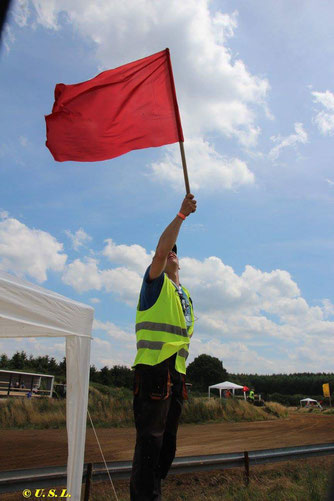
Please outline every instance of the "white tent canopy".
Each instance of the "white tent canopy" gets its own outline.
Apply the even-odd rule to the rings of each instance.
[[[94,310],[90,307],[0,271],[0,338],[45,337],[66,337],[66,371],[67,391],[66,414],[67,424],[68,446],[67,487],[72,501],[80,501],[84,456],[89,379],[90,352],[91,334]]]
[[[312,403],[315,404],[320,408],[322,409],[322,407],[320,403],[316,400],[311,398],[305,398],[300,400],[300,404],[302,407],[302,403],[306,403],[304,404],[309,405]]]
[[[242,391],[244,387],[240,385],[227,381],[224,382],[209,386],[208,389],[208,395],[210,398],[210,390],[213,389],[218,389],[220,397],[221,397],[221,392],[224,390],[232,390],[233,396],[234,394],[236,389],[241,389]]]

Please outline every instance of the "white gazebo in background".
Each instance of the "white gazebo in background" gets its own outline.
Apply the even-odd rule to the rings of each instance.
[[[68,492],[71,496],[71,501],[80,501],[82,482],[85,441],[88,398],[91,338],[94,309],[90,307],[0,271],[0,338],[16,338],[20,349],[20,338],[27,337],[66,337],[66,381],[67,385],[66,406],[66,413],[68,444],[67,482]]]
[[[300,401],[300,406],[302,407],[304,403],[305,405],[305,407],[316,406],[322,409],[322,407],[320,403],[316,400],[311,398],[305,398],[301,400]]]
[[[218,389],[220,398],[221,398],[221,395],[222,391],[228,390],[232,391],[233,397],[235,394],[235,390],[244,390],[244,387],[244,386],[239,385],[228,381],[224,381],[226,382],[219,383],[208,387],[208,395],[210,398],[210,390],[213,389]],[[246,400],[246,392],[244,391],[244,397]]]

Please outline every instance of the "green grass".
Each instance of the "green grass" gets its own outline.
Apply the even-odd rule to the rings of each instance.
[[[288,413],[285,407],[277,403],[268,403],[263,407],[256,407],[243,400],[231,399],[225,399],[201,397],[189,398],[189,401],[185,402],[181,418],[181,423],[202,423],[212,421],[228,421],[232,422],[245,421],[251,421],[266,420],[281,417],[279,418],[287,417]]]
[[[330,477],[334,474],[334,458],[314,458],[306,461],[294,461],[263,466],[251,467],[249,487],[245,485],[243,468],[238,469],[196,473],[168,477],[164,483],[162,492],[164,501],[325,501]],[[111,484],[92,484],[90,501],[114,501]],[[119,501],[129,501],[128,481],[116,481],[115,486]]]
[[[198,423],[228,421],[232,422],[264,420],[287,417],[287,409],[278,403],[267,403],[265,407],[256,407],[242,400],[234,399],[225,399],[190,396],[189,400],[185,402],[181,419],[181,423]],[[66,426],[66,401],[46,398],[10,398],[0,400],[0,428],[4,429],[15,428],[34,428],[38,429],[57,428],[62,428]],[[133,426],[132,397],[131,391],[124,388],[112,388],[96,384],[90,386],[88,408],[95,426],[100,427],[124,427]]]
[[[329,482],[334,480],[334,457],[322,457],[261,466],[250,466],[250,484],[246,486],[243,468],[206,472],[197,472],[180,475],[169,475],[163,483],[162,490],[162,497],[164,501],[333,501],[327,497]],[[89,501],[116,501],[110,483],[99,483],[92,481]],[[129,501],[129,480],[115,480],[114,485],[119,501]],[[1,501],[22,501],[22,491],[15,493],[2,494]],[[58,487],[58,494],[62,488]],[[83,485],[82,494],[85,490]]]

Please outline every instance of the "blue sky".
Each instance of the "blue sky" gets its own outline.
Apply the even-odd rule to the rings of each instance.
[[[7,25],[1,50],[0,102],[2,111],[0,127],[0,268],[95,307],[95,317],[92,362],[97,366],[132,363],[135,355],[134,318],[142,275],[151,258],[161,232],[176,214],[184,195],[182,172],[177,145],[131,152],[113,160],[95,163],[55,162],[45,146],[45,115],[52,111],[54,84],[83,82],[100,72],[170,47],[183,128],[191,189],[198,201],[198,211],[184,222],[178,242],[181,261],[181,281],[191,290],[197,318],[189,361],[203,352],[219,357],[230,372],[257,372],[332,371],[334,355],[333,257],[334,243],[334,175],[332,161],[334,127],[333,6],[331,2],[242,1],[172,0],[97,1],[79,0],[15,0]],[[0,341],[0,351],[10,355],[19,348],[36,355],[48,353],[59,360],[64,354],[64,342],[38,339]]]

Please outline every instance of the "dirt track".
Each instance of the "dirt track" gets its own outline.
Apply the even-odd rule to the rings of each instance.
[[[177,456],[185,456],[231,452],[309,444],[334,442],[334,415],[298,414],[292,414],[289,418],[270,421],[192,425],[182,425],[179,430]],[[0,471],[24,468],[41,467],[55,465],[65,465],[67,458],[67,448],[66,429],[62,430],[1,430],[0,441]],[[132,459],[136,431],[132,428],[117,429],[110,429],[98,429],[97,433],[107,461],[124,460]],[[92,429],[88,429],[87,433],[85,461],[90,462],[102,462]]]

